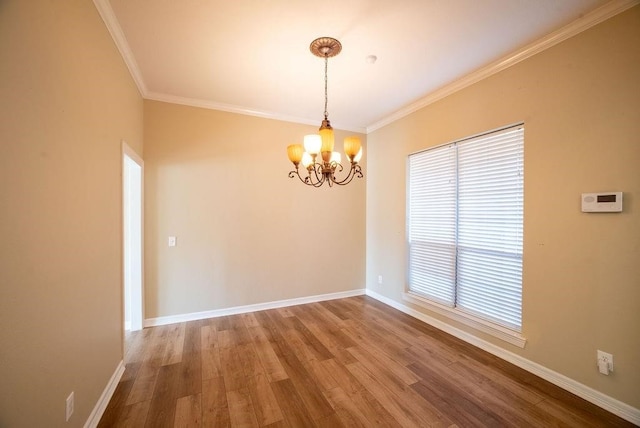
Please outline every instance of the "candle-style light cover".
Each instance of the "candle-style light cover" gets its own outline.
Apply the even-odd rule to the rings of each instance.
[[[344,143],[344,148],[345,154],[350,161],[353,161],[358,153],[361,149],[361,143],[359,138],[354,136],[350,136],[345,138]]]
[[[321,151],[322,141],[320,135],[316,134],[310,134],[304,136],[304,147],[305,151],[312,155],[317,155]]]
[[[301,144],[292,144],[287,147],[287,151],[289,159],[292,163],[297,166],[300,162],[302,158],[304,151],[304,150]]]

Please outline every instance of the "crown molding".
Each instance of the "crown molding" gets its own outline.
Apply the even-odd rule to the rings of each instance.
[[[262,118],[308,125],[319,126],[320,121],[268,112],[251,109],[233,105],[220,103],[207,100],[183,97],[154,92],[148,92],[144,98],[150,100],[165,102],[169,103],[202,108],[246,115]],[[366,129],[362,127],[352,127],[348,126],[344,127],[334,121],[333,126],[336,129],[366,134]]]
[[[147,88],[135,58],[110,4],[109,0],[93,0],[96,7],[119,51],[141,95],[145,99],[222,111],[276,120],[318,126],[320,121],[256,110],[238,106],[225,104],[212,101],[178,96],[154,92],[149,92]],[[334,122],[334,128],[337,129],[366,134],[366,127],[343,126],[339,123]]]
[[[489,77],[562,42],[640,3],[640,0],[613,0],[580,18],[579,18],[562,28],[524,47],[469,74],[462,78],[444,86],[427,95],[419,100],[397,111],[386,118],[367,126],[366,133],[372,132],[398,120],[410,114],[469,86]]]
[[[108,0],[93,0],[96,7],[119,51],[138,89],[143,98],[147,96],[147,89],[137,63],[124,34]]]
[[[334,124],[334,128],[359,133],[368,134],[469,86],[489,77],[580,33],[636,5],[640,4],[640,0],[613,0],[585,15],[562,28],[516,51],[473,72],[462,78],[440,88],[413,103],[408,105],[385,118],[366,127],[341,126],[338,122]],[[136,85],[143,98],[153,100],[223,111],[282,121],[311,125],[317,125],[317,121],[308,119],[256,110],[204,100],[176,96],[148,91],[134,56],[108,0],[93,0],[96,7],[124,60]]]

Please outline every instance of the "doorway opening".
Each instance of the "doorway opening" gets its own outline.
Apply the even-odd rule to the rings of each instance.
[[[143,174],[144,168],[142,160],[123,140],[122,144],[123,160],[123,238],[124,246],[123,251],[124,281],[124,330],[135,331],[143,329]]]

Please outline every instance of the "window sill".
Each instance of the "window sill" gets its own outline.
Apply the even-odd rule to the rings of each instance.
[[[462,323],[482,332],[521,348],[525,348],[526,339],[519,333],[509,329],[455,309],[430,301],[414,293],[406,292],[403,295],[403,299],[408,302],[418,305],[436,313],[458,322]]]

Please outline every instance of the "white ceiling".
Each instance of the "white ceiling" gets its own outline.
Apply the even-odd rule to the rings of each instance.
[[[541,40],[551,40],[565,28],[573,28],[574,34],[591,22],[625,9],[632,0],[444,0],[327,0],[320,2],[294,0],[94,0],[122,53],[144,97],[319,125],[324,108],[324,61],[309,52],[309,43],[317,37],[330,36],[339,39],[344,47],[341,54],[329,60],[329,118],[335,128],[365,132],[440,90],[488,65],[511,61]],[[377,55],[377,63],[368,64],[367,55]]]

